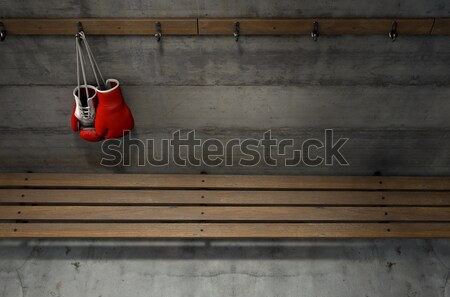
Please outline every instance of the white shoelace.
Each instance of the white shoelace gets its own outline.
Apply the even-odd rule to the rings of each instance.
[[[79,113],[84,120],[88,120],[92,118],[91,109],[89,105],[89,92],[87,87],[87,83],[85,71],[84,67],[85,61],[79,42],[79,38],[82,40],[84,37],[84,33],[83,35],[81,31],[76,37],[76,53],[77,71],[78,97],[81,104],[82,91],[82,87],[80,85],[80,66],[81,68],[81,72],[83,77],[85,88],[84,86],[85,92],[86,100],[85,102],[87,106],[82,106],[82,104],[76,106],[78,107]],[[92,66],[92,60],[91,63]]]
[[[91,116],[91,114],[90,107],[81,107],[80,110],[82,114],[83,119],[87,119],[86,120],[90,118]]]

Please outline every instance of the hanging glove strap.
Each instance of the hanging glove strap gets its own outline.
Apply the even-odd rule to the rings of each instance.
[[[97,85],[98,88],[102,90],[107,88],[106,83],[101,72],[93,54],[87,40],[84,32],[80,31],[79,33],[80,39],[83,43],[90,63],[91,68],[95,78]],[[99,76],[101,80],[100,82],[98,76]]]
[[[86,94],[86,101],[88,100],[89,96],[89,92],[87,86],[87,82],[85,70],[84,65],[85,67],[85,62],[82,51],[80,45],[80,39],[78,35],[76,37],[76,51],[77,73],[77,77],[78,97],[81,98],[81,91],[82,93],[80,82],[80,67],[84,83],[84,87]],[[89,106],[81,106],[82,110],[82,114],[85,119],[89,118],[89,114],[90,110]]]

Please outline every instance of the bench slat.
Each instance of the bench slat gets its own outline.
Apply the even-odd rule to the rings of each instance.
[[[182,175],[164,174],[160,175],[142,174],[69,174],[33,173],[29,174],[11,173],[0,174],[0,187],[75,187],[116,188],[120,187],[135,188],[201,188],[258,189],[313,189],[324,190],[328,189],[373,190],[450,190],[450,177],[388,177],[366,176],[258,176],[248,175],[244,176],[234,175]]]
[[[0,212],[0,237],[68,237],[91,238],[103,237],[128,238],[247,238],[360,237],[450,237],[450,177],[427,177],[277,176],[183,175],[103,174],[34,174],[0,174]],[[19,204],[40,204],[35,206]]]
[[[95,220],[124,221],[433,221],[450,221],[450,207],[292,207],[275,207],[261,206],[257,207],[209,206],[204,207],[182,206],[177,207],[157,206],[0,206],[0,220],[76,220],[91,221]]]
[[[91,190],[39,189],[0,189],[0,203],[58,204],[191,204],[204,204],[225,205],[229,204],[242,205],[349,205],[435,205],[450,206],[450,192],[421,192],[399,191],[258,191],[186,190]]]
[[[328,238],[379,238],[384,237],[413,238],[450,238],[450,223],[356,223],[352,224],[338,223],[316,223],[250,224],[212,224],[208,223],[194,224],[167,224],[162,223],[154,224],[145,223],[139,224],[96,223],[72,224],[0,224],[0,237],[9,238],[313,238],[317,237]]]

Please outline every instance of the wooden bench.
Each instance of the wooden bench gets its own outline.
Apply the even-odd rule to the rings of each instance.
[[[262,176],[184,175],[103,174],[0,174],[0,238],[51,238],[55,237],[72,238],[307,238],[316,237],[339,238],[402,237],[426,238],[433,237],[450,237],[450,177],[375,177]]]

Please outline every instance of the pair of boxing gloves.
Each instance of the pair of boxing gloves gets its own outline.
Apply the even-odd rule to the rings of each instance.
[[[94,86],[84,85],[76,87],[73,93],[75,100],[75,104],[71,119],[71,124],[72,130],[79,133],[80,137],[87,141],[94,142],[100,141],[104,139],[116,138],[121,137],[134,128],[134,120],[131,112],[124,100],[120,87],[119,81],[112,79],[106,80],[106,90],[100,90]]]

